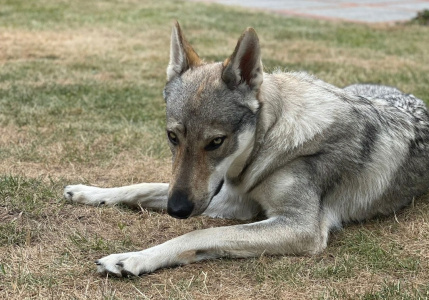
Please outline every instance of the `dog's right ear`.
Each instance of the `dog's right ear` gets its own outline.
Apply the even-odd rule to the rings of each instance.
[[[170,53],[170,59],[169,64],[167,68],[167,81],[169,81],[175,77],[180,75],[190,68],[198,66],[202,64],[202,61],[198,55],[187,41],[182,33],[179,23],[176,21],[173,27],[171,36]]]
[[[224,61],[224,68],[222,74],[222,79],[230,89],[235,89],[241,86],[245,86],[256,92],[261,85],[263,80],[263,73],[259,40],[255,31],[253,28],[247,28],[238,41],[235,49],[232,55],[228,59]]]

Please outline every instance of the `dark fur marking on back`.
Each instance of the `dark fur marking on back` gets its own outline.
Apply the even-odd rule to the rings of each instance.
[[[313,183],[318,187],[318,192],[320,196],[320,205],[322,205],[326,197],[336,186],[340,185],[342,181],[342,177],[338,171],[326,170],[326,165],[330,164],[323,164],[326,159],[321,157],[327,155],[327,153],[323,151],[319,151],[314,154],[303,156],[304,161]],[[326,175],[330,174],[330,176]]]
[[[364,161],[370,160],[370,156],[374,148],[375,143],[377,139],[378,133],[378,128],[372,123],[366,123],[365,126],[363,134],[362,145],[360,156],[361,154],[361,159]]]
[[[419,127],[415,126],[414,130],[415,134],[414,139],[410,140],[409,145],[409,152],[411,156],[415,155],[420,154],[424,151],[426,151],[428,147],[427,146],[429,143],[429,129],[424,127],[424,128]]]

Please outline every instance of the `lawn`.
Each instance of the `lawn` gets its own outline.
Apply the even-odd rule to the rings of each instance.
[[[178,19],[188,39],[206,61],[223,60],[232,53],[237,39],[247,26],[255,27],[261,41],[265,70],[305,70],[332,84],[343,86],[357,82],[371,82],[397,86],[429,103],[429,27],[408,24],[386,25],[367,25],[288,18],[262,12],[202,3],[160,0],[73,0],[0,0],[0,298],[9,299],[366,299],[428,299],[429,293],[429,196],[418,199],[409,207],[393,216],[375,219],[365,223],[348,225],[344,230],[333,233],[326,252],[312,257],[260,257],[252,259],[222,259],[162,270],[139,278],[124,279],[106,278],[96,274],[94,260],[111,253],[144,249],[192,230],[236,223],[232,221],[198,217],[187,220],[176,220],[164,213],[118,207],[88,207],[64,202],[61,190],[65,184],[82,183],[108,187],[143,182],[169,182],[170,160],[165,134],[163,88],[169,56],[169,39],[173,20]]]

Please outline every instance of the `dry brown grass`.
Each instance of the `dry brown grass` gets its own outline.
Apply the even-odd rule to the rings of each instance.
[[[355,266],[354,273],[347,278],[335,278],[314,276],[322,266],[341,264],[341,259],[337,253],[338,249],[329,249],[323,254],[316,257],[285,257],[281,258],[263,257],[250,260],[218,260],[158,271],[154,274],[135,279],[122,279],[104,278],[95,274],[92,261],[100,255],[104,255],[106,250],[87,250],[95,243],[94,236],[104,241],[114,250],[134,250],[151,246],[191,230],[235,223],[230,221],[208,219],[203,217],[185,221],[173,220],[164,214],[151,213],[144,210],[139,212],[112,208],[97,209],[67,204],[58,209],[55,201],[50,204],[55,208],[49,214],[49,219],[40,221],[35,224],[28,223],[22,226],[37,226],[40,233],[35,239],[21,246],[1,247],[0,255],[6,258],[1,262],[6,264],[8,272],[4,278],[9,286],[0,292],[5,298],[22,299],[29,297],[44,298],[59,297],[89,299],[104,297],[122,299],[139,297],[143,298],[242,299],[310,299],[318,296],[333,299],[332,290],[353,298],[368,292],[380,290],[385,282],[404,282],[415,288],[422,288],[429,280],[427,272],[427,260],[422,260],[421,271],[416,274],[377,273],[367,269],[363,266]],[[382,229],[383,241],[394,240],[402,245],[421,237],[417,235],[407,226],[402,226],[394,232]],[[112,246],[113,241],[128,240],[132,247]],[[424,231],[428,231],[427,221],[419,220],[413,223],[420,226]],[[359,228],[348,228],[347,235],[358,234]],[[374,226],[373,230],[380,230],[380,225],[390,225],[388,220]],[[428,250],[426,245],[420,245],[410,251]],[[406,221],[399,216],[399,225]],[[405,241],[401,241],[402,236],[408,237]],[[344,238],[342,233],[336,239]],[[413,216],[420,214],[414,210]],[[118,227],[118,223],[122,224],[122,229]],[[396,232],[402,232],[399,237]],[[283,271],[277,273],[271,270]],[[70,237],[78,240],[74,242]]]
[[[18,153],[20,149],[31,148],[32,154],[43,157],[37,161],[19,161],[14,156],[4,159],[0,166],[0,174],[7,174],[15,176],[24,176],[32,178],[39,178],[72,181],[79,182],[86,182],[101,186],[116,185],[121,185],[142,182],[168,182],[170,175],[170,168],[169,161],[165,159],[157,159],[140,154],[135,150],[122,152],[101,166],[96,164],[81,164],[68,160],[61,160],[65,156],[66,148],[72,145],[62,141],[56,142],[49,145],[38,145],[34,146],[34,138],[27,128],[18,128],[10,125],[0,129],[0,147],[12,146],[16,148]],[[103,136],[94,141],[90,150],[95,152],[101,151],[105,144],[111,142],[111,137]],[[88,150],[83,145],[73,145],[78,151],[84,153]],[[51,130],[46,128],[45,133]]]
[[[139,68],[130,68],[122,71],[122,76],[118,78],[112,71],[105,70],[96,74],[63,74],[64,78],[58,80],[45,76],[46,81],[37,81],[38,86],[55,81],[61,84],[72,84],[78,75],[80,80],[95,79],[101,81],[136,81],[141,80],[141,76],[149,77],[154,75],[150,71],[154,62],[166,64],[168,49],[164,53],[157,50],[168,43],[168,37],[158,30],[142,31],[131,36],[126,36],[112,28],[103,27],[96,30],[80,29],[61,31],[43,31],[37,32],[21,29],[7,29],[0,31],[0,65],[36,61],[45,59],[55,60],[57,64],[67,66],[71,64],[88,64],[92,58],[113,62],[116,67],[120,64],[138,64]],[[152,42],[150,47],[144,47],[146,40]],[[142,51],[135,52],[136,47],[143,47]],[[142,69],[146,71],[143,75]]]

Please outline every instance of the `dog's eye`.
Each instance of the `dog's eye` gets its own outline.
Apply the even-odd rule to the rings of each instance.
[[[225,137],[218,137],[214,139],[205,147],[206,152],[207,151],[210,151],[218,149],[223,143],[225,139]]]
[[[178,143],[178,139],[176,134],[170,131],[166,133],[168,134],[167,135],[169,140],[173,145],[177,145]]]

